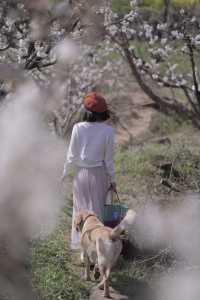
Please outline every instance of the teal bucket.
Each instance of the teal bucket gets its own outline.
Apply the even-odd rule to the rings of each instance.
[[[128,210],[128,208],[126,205],[119,203],[115,204],[108,204],[104,206],[103,219],[103,221],[104,225],[109,227],[113,228],[119,224],[126,214]]]

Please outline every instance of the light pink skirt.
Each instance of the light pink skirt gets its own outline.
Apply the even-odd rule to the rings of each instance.
[[[71,248],[76,249],[80,248],[80,234],[76,230],[74,224],[74,220],[77,213],[80,209],[85,209],[93,212],[97,215],[99,219],[102,219],[103,214],[103,210],[106,199],[107,192],[109,184],[108,177],[104,166],[101,167],[83,168],[78,169],[77,173],[74,179],[73,188],[73,210],[72,221],[71,244]]]

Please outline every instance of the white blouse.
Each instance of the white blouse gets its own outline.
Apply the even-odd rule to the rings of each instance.
[[[112,127],[102,122],[81,122],[74,125],[72,132],[71,138],[67,153],[66,161],[64,167],[63,176],[67,175],[68,168],[72,165],[85,168],[96,167],[105,165],[108,174],[111,182],[114,182],[115,173],[114,168],[113,156],[114,152],[114,131]]]

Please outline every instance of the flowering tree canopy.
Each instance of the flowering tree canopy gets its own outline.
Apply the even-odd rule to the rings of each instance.
[[[200,103],[200,81],[198,66],[199,62],[200,40],[199,30],[200,26],[200,22],[198,16],[198,10],[181,9],[173,13],[172,12],[170,17],[161,13],[155,17],[146,16],[143,9],[138,5],[136,0],[130,2],[130,11],[126,14],[122,16],[115,13],[108,7],[105,11],[105,26],[107,30],[108,37],[111,41],[119,46],[122,55],[128,63],[131,69],[133,75],[137,80],[143,91],[163,110],[170,112],[174,111],[183,114],[192,119],[195,124],[199,127]]]
[[[81,106],[83,95],[92,89],[101,89],[116,91],[120,91],[123,84],[121,73],[122,69],[122,59],[126,60],[134,77],[144,92],[155,102],[158,107],[168,113],[175,112],[188,117],[199,126],[200,101],[199,74],[198,69],[200,37],[198,31],[200,27],[198,13],[188,9],[174,12],[169,7],[171,1],[166,1],[166,8],[164,12],[148,13],[134,1],[130,1],[130,11],[125,14],[113,12],[109,1],[102,1],[90,0],[86,2],[82,0],[77,1],[63,0],[37,0],[33,1],[19,0],[2,0],[0,4],[0,92],[0,99],[4,99],[7,92],[5,85],[7,79],[17,82],[23,82],[28,79],[34,80],[43,91],[45,96],[51,104],[48,108],[48,121],[59,135],[66,135]]]
[[[103,36],[102,28],[103,30],[102,15],[99,14],[99,5],[94,1],[89,1],[85,4],[84,1],[56,0],[34,0],[32,1],[20,0],[15,1],[11,0],[6,1],[2,0],[0,4],[0,84],[1,92],[0,96],[2,100],[7,93],[14,90],[17,83],[24,83],[24,80],[34,80],[45,93],[45,97],[50,99],[54,98],[54,104],[51,108],[50,118],[58,134],[65,135],[70,121],[72,117],[80,107],[83,95],[89,90],[93,89],[100,84],[102,78],[105,78],[105,72],[110,66],[109,62],[101,65],[100,57],[104,57],[109,54],[110,49],[107,45],[99,46],[96,40]],[[8,81],[12,83],[7,91],[5,82]],[[95,43],[91,40],[95,38]]]

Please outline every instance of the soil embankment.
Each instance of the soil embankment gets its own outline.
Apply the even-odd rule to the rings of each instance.
[[[117,120],[115,124],[116,132],[116,144],[121,145],[127,144],[131,142],[135,139],[140,138],[146,131],[149,127],[152,117],[153,109],[149,105],[152,101],[137,87],[132,91],[125,95],[123,99],[119,98],[120,99],[115,99],[114,103],[112,106],[116,112],[117,116]]]

